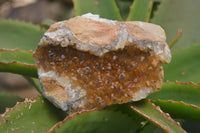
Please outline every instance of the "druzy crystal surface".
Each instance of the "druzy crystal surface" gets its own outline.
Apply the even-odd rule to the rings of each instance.
[[[43,95],[58,107],[70,113],[78,112],[84,110],[97,109],[101,109],[109,105],[125,103],[131,101],[136,101],[144,98],[149,94],[162,88],[163,74],[162,64],[170,62],[171,58],[170,50],[165,41],[166,39],[164,30],[160,26],[148,23],[136,21],[131,22],[121,22],[99,18],[99,15],[87,14],[86,15],[80,16],[64,21],[56,23],[50,27],[41,40],[34,54],[35,61],[38,69],[38,73],[43,90]]]

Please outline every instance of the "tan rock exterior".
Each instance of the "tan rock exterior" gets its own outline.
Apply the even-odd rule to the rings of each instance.
[[[148,23],[135,21],[136,22],[121,22],[99,18],[98,15],[87,14],[79,17],[72,18],[66,21],[59,22],[52,25],[44,35],[34,55],[38,69],[38,73],[44,91],[44,95],[57,106],[62,109],[72,113],[84,110],[97,109],[101,109],[109,105],[119,103],[125,103],[131,101],[136,101],[144,98],[149,94],[160,89],[162,85],[163,75],[162,63],[169,63],[171,59],[171,54],[166,42],[165,32],[160,26]]]

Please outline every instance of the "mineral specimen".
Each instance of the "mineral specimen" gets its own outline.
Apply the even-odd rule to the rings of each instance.
[[[164,63],[169,63],[171,59],[171,56],[169,48],[165,41],[166,39],[164,30],[160,26],[144,22],[134,21],[120,22],[101,18],[97,15],[87,14],[86,15],[75,17],[65,21],[58,22],[51,26],[41,40],[34,54],[34,56],[38,70],[39,77],[43,90],[44,96],[61,109],[70,113],[78,112],[83,110],[100,109],[112,104],[119,104],[131,101],[136,101],[144,98],[149,94],[160,89],[162,85],[163,76],[163,70],[161,65]]]

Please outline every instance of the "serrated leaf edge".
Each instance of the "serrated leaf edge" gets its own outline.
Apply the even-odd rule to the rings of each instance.
[[[178,126],[182,129],[183,133],[188,133],[184,130],[183,130],[179,122],[174,121],[170,116],[169,114],[162,111],[159,106],[154,105],[156,104],[151,103],[151,100],[147,100],[148,103],[154,108],[162,115],[171,122],[172,122]],[[169,133],[171,132],[168,130],[157,122],[158,121],[155,121],[147,115],[133,107],[133,106],[130,105],[130,109],[131,108],[135,111],[140,114],[144,117],[150,121],[155,124],[166,132]]]
[[[19,51],[26,52],[33,53],[33,50],[29,50],[25,51],[27,50],[22,50],[18,48],[12,49],[0,48],[0,51],[10,51],[8,52]]]
[[[168,100],[164,100],[159,99],[155,100],[149,100],[153,102],[158,101],[165,102],[166,101],[170,103],[181,104],[192,107],[193,108],[199,109],[200,111],[200,107],[197,106],[193,104],[189,104],[182,101],[178,101]]]
[[[34,99],[41,96],[36,96],[35,98],[30,98],[32,99],[24,98],[26,99],[22,102],[17,102],[15,106],[11,108],[6,108],[5,112],[2,114],[0,114],[0,126],[2,124],[1,122],[3,119],[4,123],[6,120],[4,118],[7,114],[14,110],[19,106],[25,104],[30,103],[29,108],[30,109],[32,105],[32,103],[35,103],[36,101],[36,99]]]
[[[22,63],[17,61],[5,62],[0,61],[0,64],[6,64],[4,65],[11,64],[18,64],[26,66],[35,67],[36,69],[36,65],[34,64],[30,64]]]
[[[176,81],[171,81],[167,80],[167,81],[163,83],[175,83],[185,85],[192,85],[197,86],[195,87],[200,87],[200,85],[197,83],[191,82],[193,81],[189,82],[185,82],[174,80]],[[200,89],[200,88],[199,88],[199,89]]]
[[[32,67],[36,67],[36,65],[34,64],[29,64],[16,61],[4,62],[0,61],[0,64],[6,64],[4,65],[11,64],[18,64]],[[17,51],[31,53],[33,53],[33,50],[29,50],[27,51],[19,49],[20,48],[10,49],[0,48],[0,52],[1,51],[13,52]]]
[[[59,126],[63,124],[68,120],[70,120],[77,116],[82,114],[85,113],[92,112],[96,110],[94,109],[92,110],[87,110],[75,113],[66,117],[64,120],[57,123],[46,133],[50,133],[55,132],[56,128],[57,128],[61,127]]]
[[[17,19],[13,19],[7,18],[9,19],[1,19],[0,21],[14,22],[20,23],[23,24],[21,23],[28,25],[35,27],[36,27],[40,28],[41,31],[40,25],[41,24],[35,24],[30,21],[27,22],[27,21]]]

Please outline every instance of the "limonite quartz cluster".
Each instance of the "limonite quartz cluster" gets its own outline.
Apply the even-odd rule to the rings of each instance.
[[[135,21],[130,21],[122,22],[100,18],[98,15],[94,15],[89,13],[82,16],[78,16],[65,21],[58,22],[51,26],[44,35],[34,53],[34,57],[37,65],[39,78],[43,89],[44,96],[58,107],[65,111],[72,113],[85,110],[100,109],[113,104],[119,104],[143,99],[150,93],[157,91],[161,88],[164,75],[163,72],[162,64],[170,62],[171,58],[170,50],[166,42],[166,38],[164,30],[160,26],[150,23]]]

